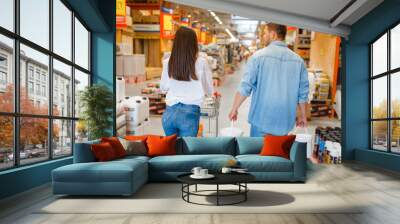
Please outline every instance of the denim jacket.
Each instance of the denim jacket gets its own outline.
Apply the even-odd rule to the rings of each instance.
[[[239,93],[243,96],[251,96],[251,103],[248,120],[250,124],[255,126],[265,133],[276,135],[286,135],[292,130],[295,124],[297,105],[308,101],[309,86],[308,77],[308,73],[302,58],[289,49],[285,43],[281,41],[273,41],[266,47],[256,52],[249,60],[243,77],[239,87]]]

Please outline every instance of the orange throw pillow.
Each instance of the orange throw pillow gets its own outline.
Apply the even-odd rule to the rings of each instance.
[[[296,135],[278,136],[266,135],[264,138],[264,144],[262,149],[260,153],[261,156],[278,156],[283,157],[287,159],[289,159],[290,155],[290,149],[294,141],[295,141]]]
[[[121,158],[126,156],[126,151],[121,143],[117,137],[103,137],[101,140],[101,142],[109,142],[112,147],[114,151],[117,158]]]
[[[98,144],[93,144],[91,145],[91,149],[97,161],[101,162],[113,160],[117,158],[117,157],[115,154],[115,152],[111,144],[107,142],[103,142]]]
[[[152,157],[166,155],[175,155],[176,153],[176,145],[177,135],[175,134],[176,135],[162,137],[164,136],[148,136],[147,140],[146,141],[148,149],[148,156]]]
[[[148,135],[144,135],[140,136],[128,135],[130,136],[125,136],[125,139],[131,141],[139,141],[146,142],[146,141],[148,137]]]

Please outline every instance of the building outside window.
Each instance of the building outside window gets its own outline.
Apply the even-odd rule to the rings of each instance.
[[[10,31],[4,32],[0,28],[0,88],[2,83],[11,87],[0,91],[0,122],[2,126],[0,133],[0,170],[6,169],[72,155],[74,141],[86,139],[86,127],[78,122],[79,113],[74,112],[73,105],[80,101],[78,92],[91,82],[81,82],[90,79],[90,51],[89,30],[61,0],[19,0],[19,12],[13,15],[21,18],[13,18],[18,22],[16,32],[8,27],[2,27]],[[14,70],[15,65],[19,65],[19,98],[15,99]],[[18,55],[20,60],[18,62],[13,61],[14,53]],[[79,86],[79,90],[73,91],[69,86]],[[14,111],[14,105],[18,105],[19,111]],[[16,43],[20,50],[15,52]],[[53,86],[50,85],[50,80],[53,80]],[[49,42],[53,42],[53,47],[50,46]],[[53,24],[52,30],[48,27]],[[74,79],[76,73],[80,74]],[[16,134],[13,130],[19,130]],[[74,54],[75,60],[71,59]]]
[[[371,149],[395,153],[400,153],[400,93],[399,89],[400,83],[400,23],[387,31],[379,37],[370,45],[371,59],[371,74],[370,78],[371,86]]]

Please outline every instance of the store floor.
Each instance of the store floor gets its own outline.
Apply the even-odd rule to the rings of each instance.
[[[220,92],[222,96],[221,99],[219,115],[219,130],[232,125],[228,118],[228,115],[230,111],[235,93],[245,70],[245,63],[242,63],[236,71],[232,74],[226,75],[220,87],[215,88],[216,91]],[[239,110],[239,116],[237,121],[234,125],[243,130],[245,136],[249,136],[250,132],[250,126],[247,121],[247,119],[251,100],[249,97]],[[328,126],[335,127],[340,127],[340,121],[336,119],[322,118],[313,118],[309,123],[307,130],[296,130],[300,132],[314,133],[316,127],[320,126],[324,127]],[[153,116],[150,118],[151,124],[145,128],[146,134],[151,134],[164,135],[160,116]],[[215,126],[215,121],[213,118],[210,122],[207,118],[202,118],[201,122],[204,126],[204,136],[215,136],[216,129]],[[149,81],[144,83],[128,86],[126,94],[129,96],[140,95],[140,91],[147,83],[153,81]]]

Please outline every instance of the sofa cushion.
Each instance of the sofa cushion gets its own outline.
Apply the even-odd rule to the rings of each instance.
[[[53,170],[53,181],[62,182],[128,182],[132,181],[133,173],[140,172],[147,172],[147,163],[139,159],[124,159],[120,160],[105,162],[77,163],[64,166]]]
[[[249,155],[239,155],[235,157],[238,161],[241,168],[247,168],[249,172],[292,172],[293,170],[293,163],[289,160],[282,157],[272,156]]]
[[[118,157],[115,153],[115,151],[110,143],[106,142],[104,142],[97,144],[93,144],[91,145],[91,149],[97,161],[101,162],[110,161],[118,158]]]
[[[163,156],[155,157],[149,160],[149,170],[154,172],[155,171],[159,171],[168,172],[172,171],[177,172],[190,172],[193,167],[202,167],[214,172],[218,171],[226,164],[228,160],[235,159],[232,155],[217,155],[213,154],[211,155],[185,155]]]
[[[236,140],[237,142],[236,155],[255,154],[259,154],[260,153],[262,148],[263,148],[264,142],[264,138],[262,137],[237,137]]]
[[[169,155],[175,155],[176,153],[176,144],[177,136],[175,133],[174,135],[168,136],[148,136],[146,141],[148,149],[148,151],[147,155],[151,157]]]
[[[235,139],[232,137],[207,137],[203,138],[189,137],[182,137],[179,142],[179,150],[178,154],[192,155],[211,154],[217,154],[234,155],[235,151]]]

